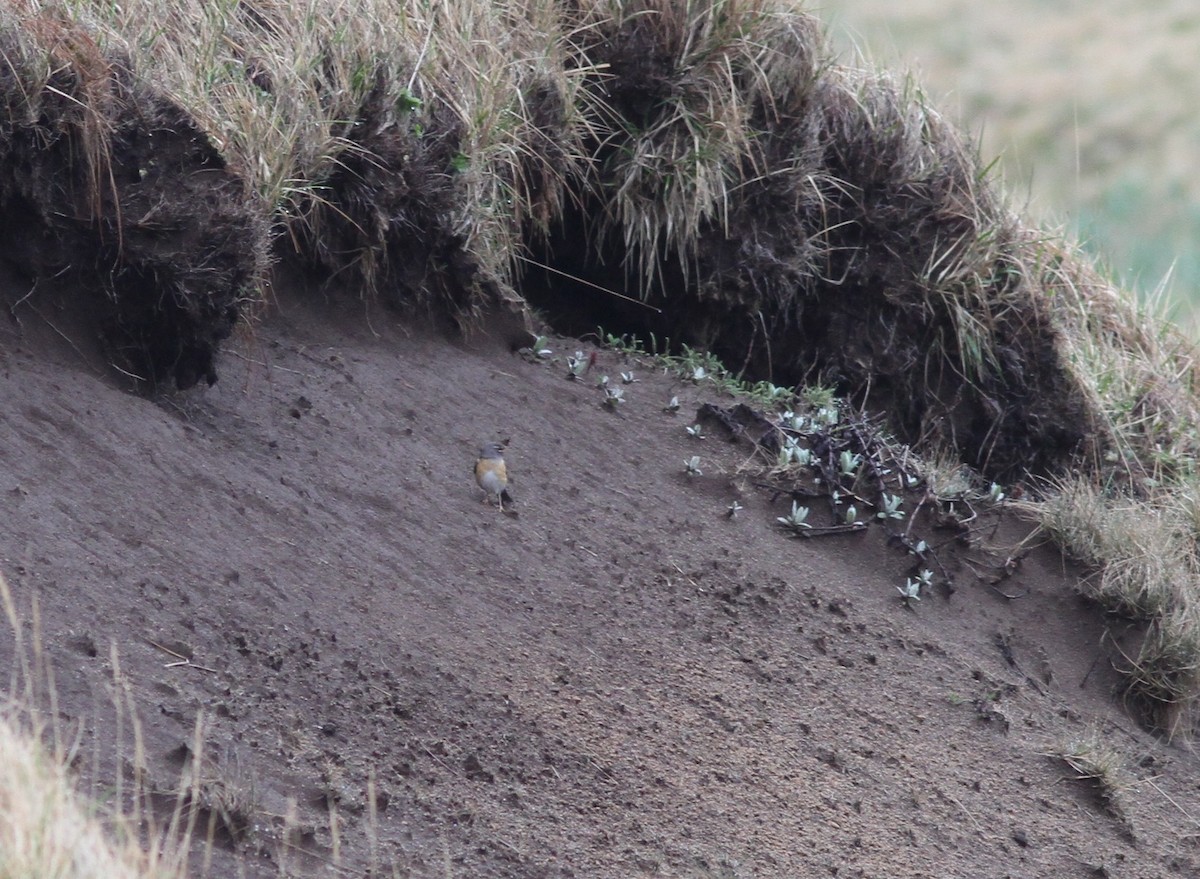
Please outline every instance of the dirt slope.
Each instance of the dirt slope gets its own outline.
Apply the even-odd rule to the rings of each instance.
[[[786,539],[772,523],[785,507],[733,478],[747,451],[720,439],[691,440],[682,428],[708,392],[636,367],[621,410],[606,412],[592,383],[568,382],[561,367],[526,362],[487,338],[457,343],[366,306],[345,313],[283,293],[276,313],[226,354],[217,386],[153,401],[127,393],[53,302],[24,303],[0,329],[0,564],[27,618],[37,597],[44,650],[54,667],[60,728],[82,731],[79,767],[93,795],[111,797],[118,763],[130,778],[134,749],[130,721],[116,722],[113,655],[140,718],[147,779],[164,818],[200,716],[205,722],[204,807],[226,811],[210,848],[197,831],[195,876],[395,875],[405,877],[1186,876],[1200,873],[1200,766],[1190,751],[1145,736],[1117,703],[1105,621],[1074,597],[1072,573],[1048,547],[1030,554],[1000,594],[956,562],[957,590],[904,609],[896,590],[910,563],[875,533],[807,542]],[[1105,812],[1093,791],[1044,753],[1095,729],[1129,761],[1124,820]],[[483,505],[468,472],[481,439],[508,438],[519,518]],[[994,541],[1013,544],[1029,527],[1004,515]],[[602,351],[598,370],[615,377],[624,362]],[[705,475],[687,479],[682,460],[699,453]],[[0,670],[13,664],[13,644],[0,642]],[[746,508],[732,521],[723,512],[736,496]],[[994,559],[977,548],[967,553],[979,569]],[[672,393],[684,404],[678,416],[662,412]]]

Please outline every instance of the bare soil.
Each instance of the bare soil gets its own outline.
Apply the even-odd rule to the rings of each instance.
[[[618,411],[605,410],[593,381],[567,381],[561,362],[530,362],[488,336],[454,340],[368,304],[340,308],[281,288],[272,314],[225,349],[217,386],[149,399],[125,390],[83,330],[42,291],[0,322],[0,566],[53,674],[58,728],[78,736],[84,791],[111,801],[119,777],[132,784],[137,752],[161,822],[167,819],[201,724],[203,757],[192,871],[195,876],[610,877],[1143,877],[1200,875],[1200,765],[1185,743],[1166,744],[1141,731],[1120,703],[1114,662],[1139,636],[1077,597],[1078,572],[1047,545],[1025,554],[1010,577],[998,578],[1004,560],[1033,527],[1010,511],[982,520],[966,542],[918,521],[955,580],[908,609],[896,592],[911,564],[879,531],[807,541],[790,539],[774,523],[787,506],[737,476],[749,452],[712,428],[704,441],[684,433],[698,405],[720,396],[601,350],[596,372],[635,371]],[[1096,731],[1125,757],[1127,780],[1115,811],[1048,752]],[[507,438],[517,517],[484,504],[469,472],[480,441]],[[14,638],[0,638],[0,670],[14,668]],[[689,479],[682,461],[699,454],[704,475]],[[556,339],[556,356],[587,345]],[[684,404],[678,415],[663,411],[672,394]]]

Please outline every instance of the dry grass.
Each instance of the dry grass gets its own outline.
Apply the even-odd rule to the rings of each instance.
[[[1056,318],[1063,327],[1063,354],[1106,440],[1095,458],[1059,478],[1043,500],[1026,506],[1066,552],[1096,570],[1083,588],[1111,613],[1148,622],[1148,634],[1137,656],[1127,658],[1128,694],[1147,720],[1170,735],[1191,733],[1196,723],[1200,682],[1200,535],[1197,518],[1200,487],[1196,458],[1200,445],[1196,347],[1158,313],[1131,301],[1062,244],[1055,244],[1037,272],[1044,291],[1056,299]]]
[[[0,703],[0,879],[182,879],[187,873],[187,833],[181,838],[183,812],[178,810],[166,835],[160,836],[140,806],[144,798],[141,791],[133,791],[130,800],[139,806],[128,813],[103,811],[78,794],[69,766],[76,761],[78,744],[64,741],[63,731],[46,720],[56,718],[56,698],[51,667],[41,649],[36,603],[33,609],[33,642],[25,643],[25,630],[4,577],[0,574],[0,600],[15,637],[17,661],[13,669],[10,695]],[[122,801],[120,781],[116,797]],[[142,836],[148,828],[149,845]],[[183,843],[166,842],[183,838]]]
[[[120,879],[130,877],[168,876],[169,872],[148,869],[145,856],[135,842],[116,843],[76,795],[62,762],[46,753],[35,731],[14,720],[11,711],[0,713],[0,876],[4,879],[86,879]]]
[[[1132,779],[1120,754],[1110,746],[1097,729],[1086,734],[1062,743],[1045,755],[1064,761],[1076,779],[1092,784],[1102,808],[1131,832],[1132,826],[1124,804]]]
[[[728,229],[733,203],[745,200],[736,191],[754,177],[784,170],[768,166],[759,143],[765,118],[782,116],[810,92],[821,62],[815,20],[784,3],[767,0],[686,4],[670,0],[604,1],[580,5],[581,13],[574,25],[580,48],[604,74],[591,84],[593,120],[589,132],[594,138],[590,185],[603,195],[604,208],[589,235],[598,241],[613,230],[622,242],[635,281],[645,290],[660,282],[664,253],[677,260],[684,278],[692,277],[702,236],[710,228]]]
[[[1076,558],[1096,568],[1097,572],[1084,586],[1085,590],[1113,612],[1133,619],[1150,620],[1167,613],[1184,599],[1194,577],[1188,546],[1174,530],[1164,511],[1156,505],[1117,494],[1107,497],[1088,478],[1068,482],[1037,508],[1044,526],[1059,544],[1069,548]]]
[[[279,249],[361,284],[366,293],[383,293],[409,274],[414,253],[397,246],[399,239],[424,240],[425,259],[446,261],[450,245],[474,262],[465,285],[506,285],[524,222],[544,223],[556,212],[565,179],[579,162],[576,108],[588,102],[579,95],[586,70],[573,66],[555,2],[503,2],[419,3],[402,0],[307,0],[299,4],[270,1],[199,4],[68,0],[53,7],[82,25],[104,51],[129,58],[139,78],[181,105],[244,181],[257,211],[287,243]],[[430,269],[401,293],[416,301],[428,296],[440,278]],[[469,309],[479,290],[446,292],[457,307]],[[44,12],[30,8],[18,29]]]
[[[1195,497],[1195,480],[1155,489],[1150,499],[1139,499],[1118,488],[1099,488],[1094,475],[1065,478],[1045,500],[1025,505],[1064,550],[1095,570],[1081,585],[1082,590],[1111,613],[1147,624],[1147,633],[1136,656],[1126,656],[1127,693],[1133,706],[1155,727],[1172,736],[1191,734],[1197,721],[1197,693],[1200,688],[1200,566],[1193,506],[1179,503],[1183,497]]]

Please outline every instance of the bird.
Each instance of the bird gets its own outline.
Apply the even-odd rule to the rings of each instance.
[[[484,502],[489,502],[492,496],[496,497],[500,511],[504,513],[504,502],[514,503],[507,490],[508,480],[507,468],[503,456],[503,446],[497,442],[486,442],[480,448],[479,455],[474,468],[475,481],[485,493]]]

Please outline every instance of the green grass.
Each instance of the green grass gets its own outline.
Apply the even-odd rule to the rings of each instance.
[[[1195,201],[1179,186],[1165,186],[1160,182],[1133,174],[1116,180],[1094,199],[1076,210],[1070,229],[1081,241],[1086,251],[1108,268],[1122,285],[1137,290],[1150,302],[1161,298],[1166,317],[1179,323],[1193,337],[1200,338],[1196,328],[1200,319],[1200,256],[1195,243],[1200,240],[1200,201]]]
[[[1187,325],[1200,307],[1200,266],[1194,253],[1200,207],[1200,180],[1195,173],[1196,143],[1200,143],[1200,118],[1190,109],[1200,84],[1200,68],[1190,62],[1200,30],[1200,9],[1186,0],[1144,4],[1131,0],[1104,0],[1086,6],[1026,0],[988,6],[957,0],[892,3],[881,0],[829,0],[819,6],[837,44],[847,53],[859,51],[891,68],[912,69],[934,99],[967,129],[981,133],[983,154],[1000,156],[1002,174],[1033,215],[1078,232],[1089,252],[1100,259],[1116,277],[1146,297],[1153,295],[1171,268],[1170,311]]]

